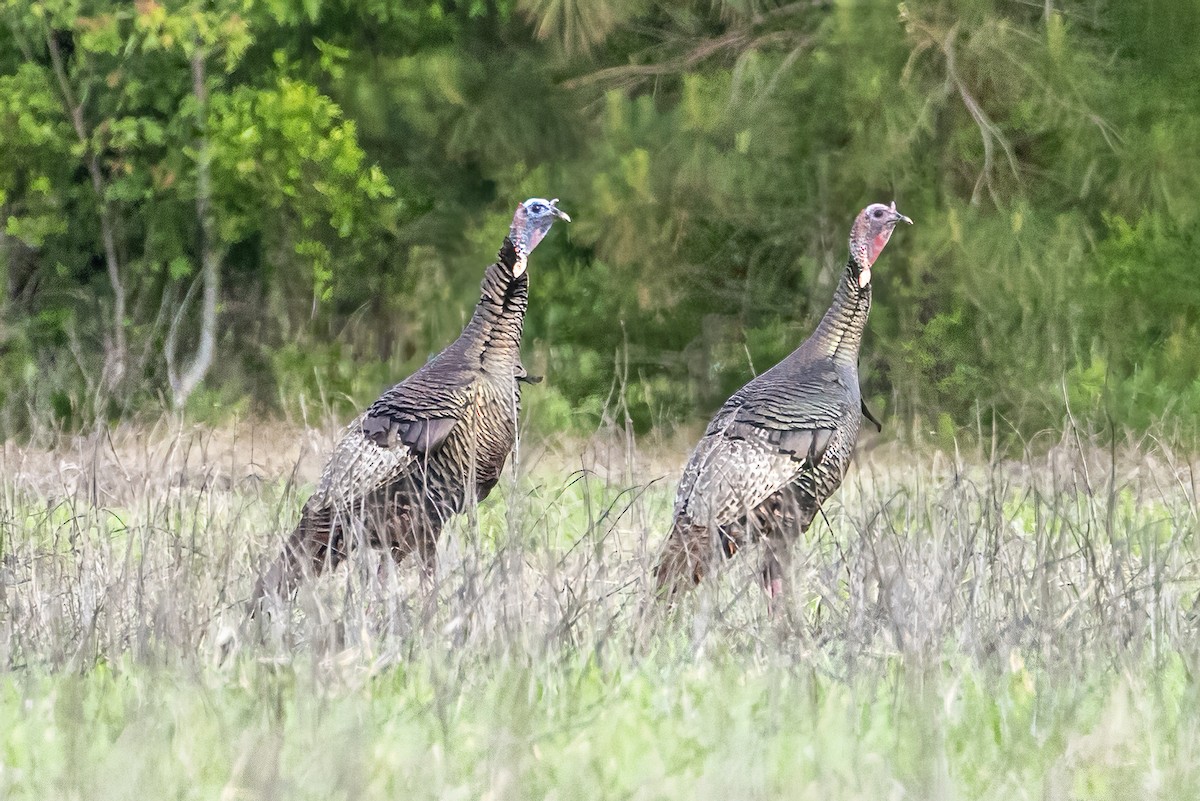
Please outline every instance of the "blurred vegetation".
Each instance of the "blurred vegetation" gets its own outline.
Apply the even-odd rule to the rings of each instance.
[[[862,356],[864,392],[893,432],[948,437],[963,429],[1026,436],[1071,414],[1097,424],[1142,428],[1161,420],[1192,434],[1200,407],[1200,275],[1192,264],[1200,213],[1200,7],[1191,0],[1044,0],[912,0],[908,2],[745,0],[237,0],[175,1],[3,0],[0,43],[0,433],[13,434],[37,419],[71,428],[176,403],[201,416],[238,412],[299,414],[319,406],[346,415],[455,337],[516,201],[531,195],[558,196],[577,221],[550,236],[534,257],[526,361],[549,380],[529,393],[534,426],[587,428],[619,407],[639,430],[703,417],[744,380],[794,348],[828,305],[852,215],[867,202],[894,199],[918,224],[899,233],[875,274],[876,306]],[[203,380],[191,388],[183,378],[192,366]]]

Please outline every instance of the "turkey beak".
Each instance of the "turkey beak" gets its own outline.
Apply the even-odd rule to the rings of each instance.
[[[554,214],[560,219],[567,223],[571,222],[570,216],[564,211],[558,208],[557,205],[558,200],[557,198],[551,201],[551,207]]]
[[[889,207],[892,214],[892,223],[895,224],[902,221],[912,226],[913,221],[906,216],[898,212],[894,200]]]

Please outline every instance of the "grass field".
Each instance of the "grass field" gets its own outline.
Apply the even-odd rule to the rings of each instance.
[[[259,625],[242,613],[257,571],[292,523],[319,466],[330,435],[281,426],[178,430],[165,423],[36,448],[6,445],[0,461],[0,799],[395,799],[1187,799],[1200,797],[1198,481],[1192,459],[1151,442],[1102,449],[1068,437],[1036,443],[1023,460],[881,448],[862,451],[844,487],[796,550],[792,593],[781,612],[768,617],[752,549],[728,563],[721,576],[666,615],[646,614],[648,568],[669,522],[672,491],[687,443],[637,444],[619,435],[564,445],[523,441],[517,465],[478,514],[460,519],[445,538],[432,585],[365,553]]]

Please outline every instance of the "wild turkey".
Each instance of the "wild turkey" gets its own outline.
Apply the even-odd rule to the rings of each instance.
[[[674,524],[655,571],[660,595],[666,598],[700,581],[715,557],[717,544],[724,556],[732,556],[743,544],[765,536],[767,549],[763,578],[770,598],[782,591],[782,565],[788,541],[806,530],[824,501],[841,485],[859,432],[860,413],[869,414],[862,402],[856,363],[871,303],[871,269],[899,221],[912,223],[892,205],[871,204],[858,215],[850,232],[850,256],[831,305],[813,334],[785,359],[744,386],[725,403],[708,426],[684,470],[676,495]]]
[[[336,567],[359,537],[371,546],[387,548],[397,563],[415,551],[428,571],[439,534],[449,517],[464,510],[469,499],[483,500],[495,485],[514,445],[520,398],[519,381],[531,381],[520,360],[520,344],[528,293],[527,258],[557,219],[571,220],[553,201],[534,198],[519,204],[496,261],[486,270],[476,310],[458,339],[405,380],[389,389],[344,430],[280,557],[257,584],[250,609],[255,610],[267,592],[290,594],[300,573]]]

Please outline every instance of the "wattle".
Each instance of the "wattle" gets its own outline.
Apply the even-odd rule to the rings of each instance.
[[[883,231],[871,239],[868,249],[867,259],[868,261],[868,269],[874,263],[886,245],[890,237],[890,231]]]

